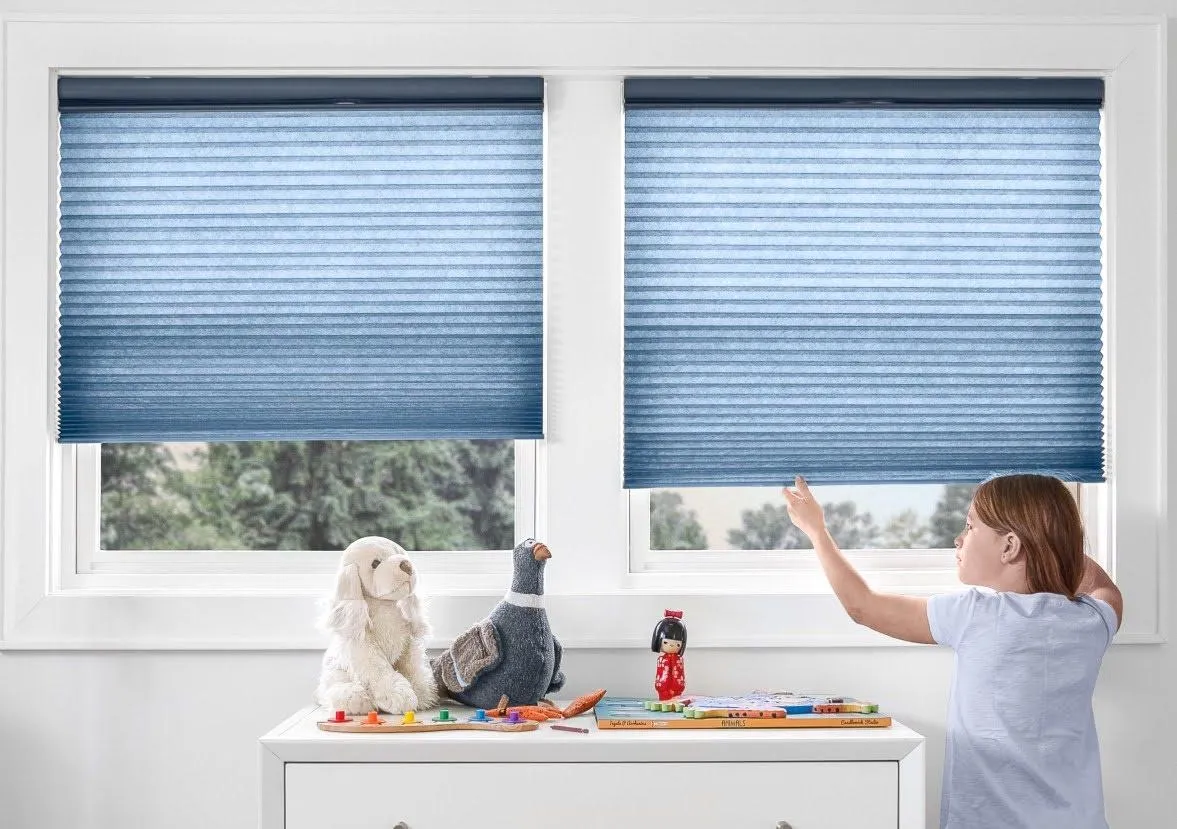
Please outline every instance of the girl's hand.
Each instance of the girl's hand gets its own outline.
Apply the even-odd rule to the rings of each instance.
[[[782,491],[785,496],[788,514],[792,522],[812,540],[824,534],[826,530],[823,508],[813,495],[805,481],[801,476],[796,476],[795,481],[795,490],[785,486]]]

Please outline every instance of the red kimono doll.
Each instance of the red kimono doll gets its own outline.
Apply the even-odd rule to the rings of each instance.
[[[685,669],[682,655],[687,643],[687,634],[685,626],[682,621],[682,611],[666,610],[664,616],[654,629],[651,647],[652,651],[661,653],[658,659],[654,687],[658,693],[659,700],[665,701],[681,695],[685,689]]]

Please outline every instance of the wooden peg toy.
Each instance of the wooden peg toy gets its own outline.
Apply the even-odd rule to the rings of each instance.
[[[512,732],[535,731],[540,724],[521,718],[516,711],[513,718],[498,720],[488,718],[485,711],[477,712],[468,719],[459,719],[448,709],[439,709],[435,717],[425,720],[418,720],[414,711],[406,711],[399,723],[381,718],[378,711],[370,711],[364,719],[347,717],[342,721],[336,721],[333,717],[316,723],[320,730],[345,733],[417,733],[439,731],[474,730]]]

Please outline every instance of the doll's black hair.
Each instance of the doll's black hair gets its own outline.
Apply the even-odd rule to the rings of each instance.
[[[687,644],[687,630],[681,619],[670,616],[666,616],[659,621],[653,632],[651,643],[651,651],[660,653],[663,640],[668,638],[677,640],[682,642],[680,653],[685,652]]]

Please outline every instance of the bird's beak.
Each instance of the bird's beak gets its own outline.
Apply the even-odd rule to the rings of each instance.
[[[545,561],[551,558],[551,552],[547,546],[542,543],[536,543],[533,547],[533,556],[536,561],[539,562]]]

